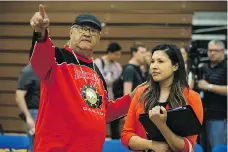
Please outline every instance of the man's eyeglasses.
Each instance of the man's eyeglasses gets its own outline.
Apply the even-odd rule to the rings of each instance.
[[[210,49],[207,51],[211,53],[212,52],[220,52],[224,50],[222,49]]]
[[[87,32],[89,32],[90,35],[95,36],[96,36],[100,34],[99,30],[93,29],[94,28],[85,27],[77,25],[73,25],[72,28],[76,28],[79,32],[79,33],[83,33],[83,34]]]

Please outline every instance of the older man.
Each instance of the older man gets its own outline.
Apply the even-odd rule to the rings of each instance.
[[[225,59],[225,46],[223,42],[215,40],[213,40],[209,42],[208,47],[208,51],[207,53],[210,61],[209,64],[204,66],[203,69],[203,80],[198,81],[198,87],[204,91],[204,100],[203,98],[204,104],[205,118],[207,135],[209,140],[210,146],[213,149],[216,145],[225,144],[227,143],[227,137],[226,133],[227,123],[227,62]]]
[[[30,61],[34,70],[41,80],[41,92],[40,109],[37,120],[36,129],[36,133],[34,151],[39,152],[92,152],[100,152],[106,136],[106,123],[126,114],[130,104],[130,98],[133,94],[127,95],[113,102],[108,100],[105,81],[101,73],[93,61],[93,47],[99,42],[101,30],[102,30],[100,21],[95,16],[88,14],[82,14],[76,17],[70,29],[70,37],[69,46],[65,46],[64,48],[60,48],[53,46],[51,40],[48,36],[48,32],[47,28],[49,24],[49,19],[42,5],[39,5],[39,12],[35,13],[30,22],[35,31],[35,35],[34,37],[37,41],[34,47],[33,54]]]

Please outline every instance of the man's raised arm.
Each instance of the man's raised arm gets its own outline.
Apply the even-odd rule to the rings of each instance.
[[[34,30],[37,37],[35,37],[36,41],[35,43],[33,52],[30,60],[30,64],[31,64],[35,72],[42,80],[46,80],[49,78],[52,67],[55,62],[55,48],[52,44],[51,41],[48,36],[48,31],[47,29],[49,25],[49,19],[46,13],[43,5],[39,5],[39,12],[36,12],[30,21],[30,23]]]

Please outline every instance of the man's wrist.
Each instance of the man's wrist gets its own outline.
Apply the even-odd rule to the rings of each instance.
[[[37,32],[35,29],[35,37],[36,41],[41,42],[45,42],[47,40],[48,30],[46,29],[43,31]]]
[[[208,91],[211,91],[213,86],[211,85],[213,84],[208,84]]]

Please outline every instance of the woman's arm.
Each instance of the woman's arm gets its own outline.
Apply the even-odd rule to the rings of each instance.
[[[173,151],[177,151],[188,152],[190,148],[194,147],[196,140],[197,136],[198,135],[186,137],[188,138],[181,137],[175,134],[170,130],[166,124],[167,116],[167,112],[165,108],[163,107],[157,106],[150,110],[149,113],[150,118],[153,122],[158,128],[159,129],[166,140],[170,147]],[[191,90],[190,89],[187,96],[186,94],[188,104],[192,107],[197,117],[201,124],[202,124],[203,118],[203,111],[201,99],[199,94]],[[161,109],[163,113],[161,115],[160,111]]]
[[[121,134],[121,140],[123,144],[125,147],[135,149],[135,147],[133,145],[137,144],[137,141],[141,141],[139,137],[137,136],[136,131],[136,103],[137,103],[139,98],[142,91],[141,87],[135,94],[131,102],[130,107],[127,114],[123,128]],[[146,144],[143,144],[141,148],[141,151],[144,147],[146,150]]]
[[[169,148],[168,144],[164,142],[159,142],[145,139],[138,136],[132,136],[129,141],[129,147],[133,150],[152,150],[156,152],[169,152],[170,149]]]
[[[176,135],[170,130],[166,124],[167,116],[167,112],[165,108],[163,107],[157,106],[150,110],[149,112],[149,116],[152,121],[158,128],[159,129],[166,140],[166,141],[170,147],[173,151],[182,151],[185,146],[185,143],[183,138]],[[159,112],[162,111],[162,113]]]
[[[153,148],[152,144],[152,140],[150,140],[144,139],[138,136],[132,136],[129,141],[128,146],[129,147],[133,150],[149,150]]]
[[[168,150],[168,144],[162,142],[158,142],[150,140],[144,139],[140,137],[136,134],[136,118],[137,120],[136,114],[137,108],[141,107],[140,106],[138,102],[143,90],[142,88],[139,88],[136,92],[133,98],[124,124],[121,135],[121,140],[124,146],[130,149],[135,150],[152,150],[164,152]]]
[[[158,129],[159,129],[166,140],[171,149],[176,152],[177,151],[181,151],[183,150],[185,146],[185,142],[183,137],[178,136],[171,131],[166,124],[163,125],[158,127]]]

